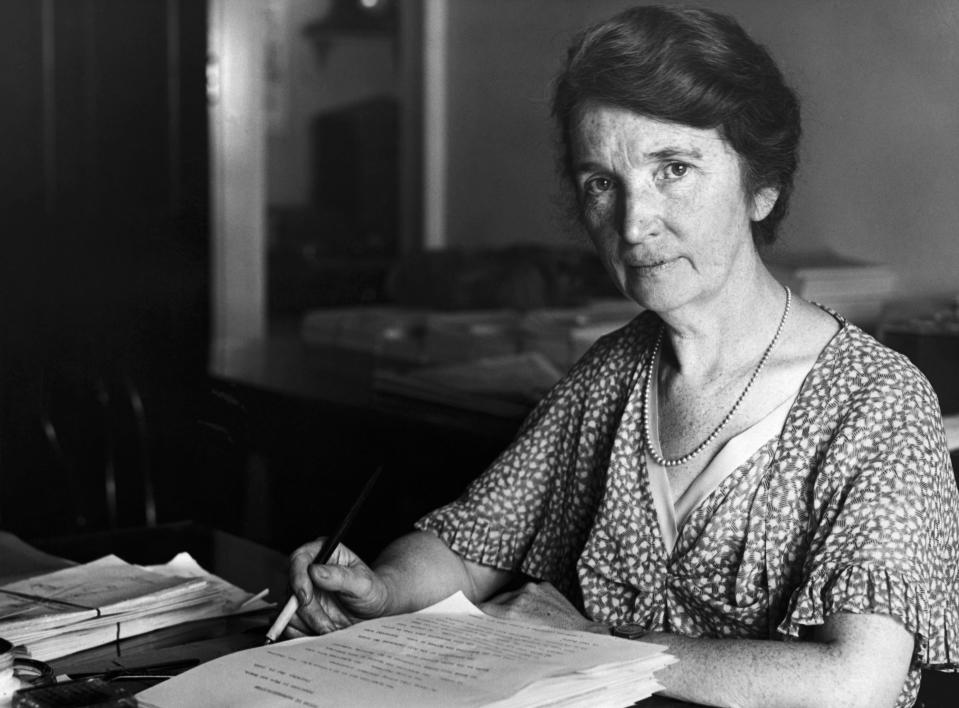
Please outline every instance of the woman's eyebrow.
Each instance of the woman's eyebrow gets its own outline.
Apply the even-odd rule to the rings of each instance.
[[[656,160],[662,160],[680,158],[689,158],[701,160],[703,156],[702,152],[695,148],[685,148],[669,146],[646,154],[647,159]]]
[[[698,149],[693,147],[687,148],[672,146],[668,146],[657,150],[643,154],[644,161],[661,161],[678,158],[699,160],[703,160],[703,153]],[[603,171],[609,169],[604,164],[588,159],[576,162],[573,166],[574,173],[580,173],[596,171]]]
[[[661,161],[680,158],[686,159],[703,160],[703,153],[698,149],[693,147],[687,148],[672,146],[668,146],[648,153],[643,153],[643,159],[646,161]],[[576,162],[573,166],[573,172],[578,173],[608,169],[606,166],[593,160],[586,159]]]

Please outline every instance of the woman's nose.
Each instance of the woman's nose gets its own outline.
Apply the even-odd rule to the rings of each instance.
[[[630,243],[639,243],[658,234],[661,223],[661,207],[658,195],[646,189],[630,191],[620,203],[620,231],[621,238]]]

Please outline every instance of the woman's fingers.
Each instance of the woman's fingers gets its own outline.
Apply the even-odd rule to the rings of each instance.
[[[371,573],[364,567],[357,568],[339,565],[326,564],[309,566],[308,573],[310,578],[315,586],[325,591],[338,593],[359,600],[365,599],[370,593],[372,589]]]
[[[290,556],[290,587],[299,602],[296,617],[290,624],[291,628],[286,637],[328,633],[351,625],[359,621],[385,615],[390,605],[388,587],[374,571],[346,546],[338,543],[326,563],[315,563],[327,539],[319,538],[298,548]]]
[[[322,548],[325,538],[320,538],[312,542],[303,545],[296,549],[290,556],[289,583],[301,606],[308,605],[313,598],[313,585],[308,573],[308,569]]]
[[[310,603],[299,606],[289,625],[298,632],[297,636],[304,634],[312,635],[317,634],[325,634],[350,625],[354,622],[342,609],[337,602],[335,596],[322,591],[316,591]]]
[[[340,544],[334,550],[326,564],[316,564],[315,560],[323,547],[326,538],[319,538],[296,549],[290,556],[290,586],[299,603],[296,617],[291,623],[292,630],[286,636],[327,633],[354,624],[357,620],[381,616],[386,606],[386,587],[371,569],[348,548]]]
[[[385,613],[387,592],[384,583],[370,568],[360,561],[351,566],[341,565],[319,565],[310,567],[309,574],[316,588],[335,595],[338,606],[351,616],[366,619],[380,616]]]
[[[357,620],[343,609],[337,596],[330,594],[323,594],[318,598],[321,607],[329,622],[329,631],[334,631],[348,627],[357,622]]]
[[[304,631],[295,625],[295,620],[291,620],[281,635],[282,639],[293,639],[308,636],[313,636],[314,633]]]

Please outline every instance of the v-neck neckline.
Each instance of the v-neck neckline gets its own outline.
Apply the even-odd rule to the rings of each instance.
[[[681,530],[697,509],[701,508],[707,501],[735,471],[747,463],[772,440],[778,438],[790,411],[798,396],[798,392],[785,400],[765,417],[734,436],[726,442],[677,499],[673,498],[666,468],[656,463],[644,449],[645,465],[650,492],[663,544],[668,556],[674,552]]]
[[[788,428],[791,424],[799,403],[806,395],[817,372],[828,366],[838,349],[839,343],[851,334],[851,325],[842,315],[829,308],[813,303],[823,311],[836,319],[839,326],[837,330],[823,347],[803,379],[795,396],[783,403],[787,410],[780,430]],[[642,398],[644,381],[643,368],[653,366],[652,350],[648,349],[644,356],[639,357],[636,363],[627,400],[638,409],[639,416],[635,451],[639,460],[636,468],[639,474],[645,477],[645,486],[649,493],[645,501],[656,520],[660,518],[653,492],[650,468],[647,462],[648,457],[643,442]],[[661,524],[657,523],[661,547],[667,561],[672,557],[675,551],[683,524],[675,525],[675,511],[666,479],[668,504],[664,506],[664,516],[672,519],[672,524],[677,530],[672,543],[667,543]],[[689,511],[685,521],[694,514],[697,508],[709,499],[730,475],[743,465],[739,465],[726,475],[712,491],[701,499],[699,504]],[[760,444],[746,460],[760,451],[764,445]],[[657,316],[659,327],[665,326]]]

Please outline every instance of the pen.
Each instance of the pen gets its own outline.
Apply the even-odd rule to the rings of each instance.
[[[366,482],[360,493],[334,533],[326,539],[318,555],[314,560],[314,564],[325,564],[330,558],[333,552],[348,529],[360,508],[369,494],[382,470],[382,466],[380,464]],[[265,644],[271,644],[282,634],[298,608],[297,596],[292,595],[266,634]]]
[[[243,601],[236,606],[236,610],[240,610],[265,597],[269,594],[269,588],[265,588],[259,592],[254,595],[250,595],[247,599]]]
[[[174,661],[150,665],[126,667],[122,666],[98,672],[69,673],[70,679],[77,680],[92,678],[99,678],[105,681],[111,681],[119,679],[130,680],[144,678],[154,678],[158,679],[169,678],[187,669],[197,666],[201,662],[196,658],[189,658]]]

